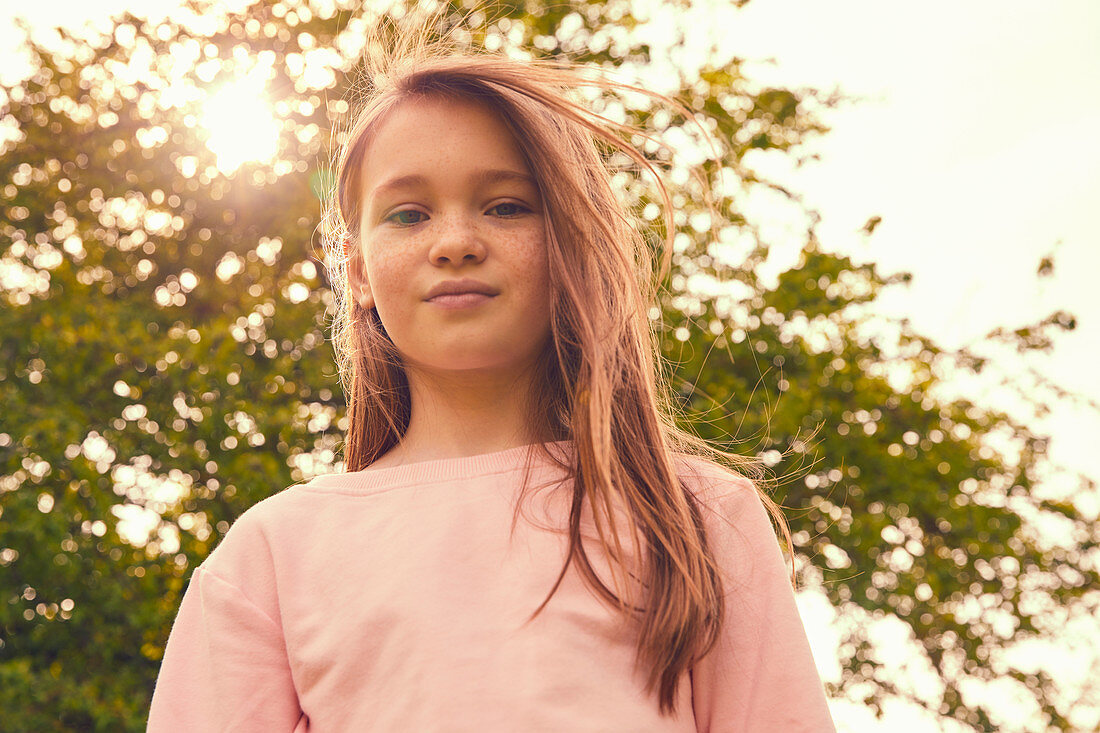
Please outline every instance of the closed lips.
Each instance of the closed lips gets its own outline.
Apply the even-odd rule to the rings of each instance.
[[[491,297],[497,295],[499,291],[486,283],[469,279],[460,279],[462,280],[445,281],[437,284],[431,288],[425,299],[430,300],[441,295],[454,295],[472,293],[483,294]]]

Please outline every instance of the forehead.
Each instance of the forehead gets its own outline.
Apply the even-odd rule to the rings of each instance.
[[[395,176],[456,174],[471,168],[491,168],[510,169],[531,174],[527,161],[510,129],[496,110],[478,101],[437,96],[403,99],[379,121],[364,152],[362,174],[364,193],[368,196],[373,186],[384,180]]]

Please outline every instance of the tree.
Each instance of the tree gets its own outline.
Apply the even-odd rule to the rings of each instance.
[[[325,307],[332,303],[314,247],[327,134],[344,118],[366,11],[335,3],[263,0],[236,14],[196,0],[177,18],[160,24],[123,14],[107,34],[60,32],[52,43],[27,42],[35,75],[0,96],[4,119],[17,131],[0,156],[0,256],[9,274],[0,289],[0,388],[5,408],[0,424],[0,703],[13,730],[141,730],[165,640],[191,570],[246,507],[294,482],[331,470],[339,451],[344,401],[325,340]],[[1039,499],[1035,480],[1046,442],[1003,414],[938,394],[944,365],[976,372],[987,365],[974,349],[948,353],[900,323],[892,339],[868,335],[869,305],[893,281],[818,246],[811,226],[800,265],[769,286],[756,273],[769,245],[736,205],[707,206],[697,180],[677,187],[677,251],[663,306],[666,352],[684,396],[684,421],[710,439],[750,441],[778,475],[777,495],[789,508],[799,567],[848,616],[893,614],[911,628],[946,686],[942,699],[920,702],[980,729],[994,729],[990,715],[957,692],[960,678],[999,675],[993,660],[1008,641],[1048,633],[1052,617],[1096,608],[1096,535],[1071,502]],[[679,96],[709,119],[721,156],[702,165],[712,191],[778,186],[753,175],[742,159],[756,149],[797,156],[803,142],[826,131],[813,110],[839,102],[813,92],[754,88],[733,59],[682,75]],[[615,69],[643,70],[658,60],[630,35],[636,21],[625,1],[498,3],[474,18],[473,44],[516,43]],[[207,92],[254,69],[265,64],[281,130],[276,159],[222,172],[198,121]],[[833,693],[877,703],[898,690],[858,624],[842,648],[846,677]],[[664,137],[692,133],[687,121],[623,99],[602,102]],[[1071,727],[1052,680],[1009,672],[1033,691],[1052,727]],[[1057,313],[1048,322],[991,337],[1026,350],[1049,346],[1050,330],[1073,325]],[[1035,512],[1062,517],[1070,540],[1062,547],[1045,547],[1028,528]],[[741,295],[700,295],[698,282],[741,283]],[[624,190],[644,212],[651,192],[643,181],[626,182]],[[990,447],[997,435],[1008,435],[1016,456]],[[722,245],[736,240],[751,244],[739,259]],[[655,149],[654,158],[675,169],[680,163]]]

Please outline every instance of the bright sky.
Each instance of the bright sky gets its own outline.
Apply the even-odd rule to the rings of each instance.
[[[699,36],[695,48],[706,48],[706,38],[719,38],[730,52],[753,61],[743,71],[758,83],[839,89],[873,99],[825,117],[833,129],[813,146],[823,160],[791,171],[781,156],[759,156],[751,164],[804,195],[824,216],[818,232],[824,247],[878,263],[885,274],[904,269],[915,273],[912,287],[881,304],[885,311],[909,317],[917,329],[947,346],[961,345],[996,327],[1019,327],[1061,307],[1078,315],[1078,330],[1059,339],[1053,356],[1038,361],[1048,375],[1100,401],[1100,216],[1100,4],[1090,0],[969,0],[932,0],[907,6],[873,0],[754,0],[740,10],[716,0],[713,7],[653,20],[654,33],[665,32],[673,21]],[[1053,459],[1100,480],[1095,440],[1100,434],[1100,417],[1058,408],[1041,427],[1052,435]],[[102,0],[96,3],[59,1],[25,4],[19,11],[37,25],[81,21],[137,5],[131,0]],[[748,207],[781,244],[777,258],[793,265],[804,229],[790,210],[761,199]],[[876,722],[864,711],[851,707],[835,710],[843,730],[902,732],[939,729],[934,721],[901,709]],[[825,677],[840,673],[828,666],[835,650],[827,625],[831,611],[818,595],[800,597]],[[1055,275],[1040,288],[1034,275],[1039,259],[1057,246]],[[10,47],[7,36],[12,5],[0,9],[0,48]],[[873,214],[883,219],[869,241],[858,231]],[[174,6],[173,0],[145,0],[142,12]]]
[[[1039,361],[1049,376],[1100,401],[1100,296],[1100,218],[1100,41],[1100,5],[1090,0],[929,2],[901,6],[869,0],[755,0],[739,11],[728,11],[722,32],[740,57],[755,59],[775,58],[777,65],[749,64],[746,74],[762,82],[840,89],[873,100],[826,116],[833,129],[814,146],[823,160],[791,173],[776,165],[776,173],[823,213],[819,234],[825,246],[877,262],[884,272],[913,271],[911,291],[882,303],[889,312],[907,315],[920,331],[949,346],[961,345],[998,326],[1019,327],[1062,307],[1079,316],[1077,330],[1059,339],[1053,356]],[[1100,418],[1058,410],[1043,426],[1053,434],[1052,456],[1100,480],[1095,444]],[[1055,276],[1040,285],[1034,274],[1041,257],[1055,249]],[[872,214],[883,218],[868,244],[857,231]]]

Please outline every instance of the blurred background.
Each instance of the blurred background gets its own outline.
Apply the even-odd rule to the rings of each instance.
[[[669,147],[646,151],[665,166],[677,193],[675,258],[662,300],[664,349],[691,428],[766,462],[791,523],[801,608],[840,731],[1091,731],[1100,729],[1100,641],[1098,561],[1100,394],[1100,254],[1095,202],[1100,201],[1100,5],[1084,0],[898,4],[853,0],[529,2],[484,3],[471,18],[469,42],[521,56],[563,55],[682,99],[710,129],[717,157],[685,120],[633,95],[592,97],[595,109],[643,125]],[[327,338],[331,304],[318,231],[333,142],[347,122],[365,26],[404,8],[400,2],[107,0],[95,4],[57,1],[0,10],[0,654],[0,700],[5,730],[142,730],[160,657],[187,578],[244,508],[292,483],[339,469],[344,402]],[[658,216],[649,182],[624,174],[615,183],[646,220]],[[709,211],[691,169],[701,170],[721,204]]]

